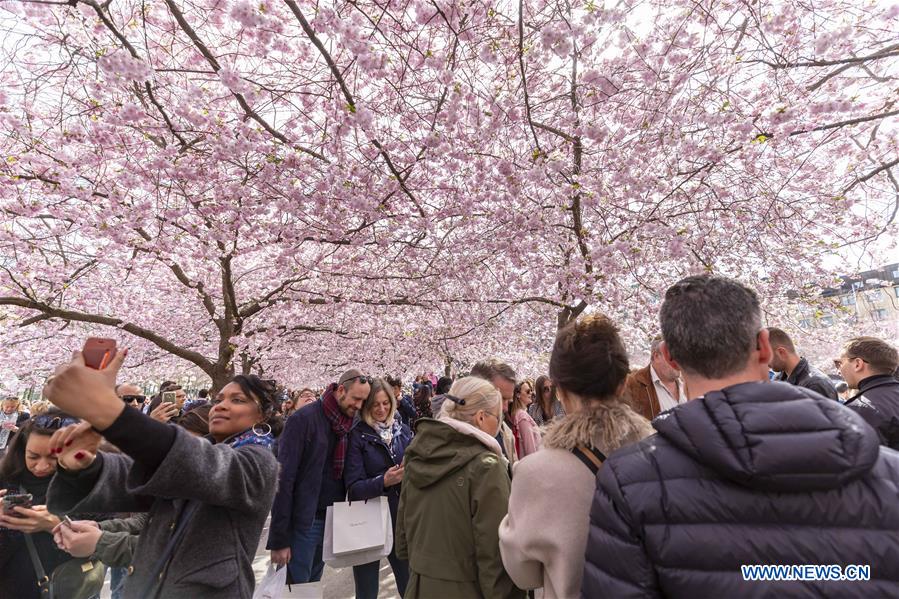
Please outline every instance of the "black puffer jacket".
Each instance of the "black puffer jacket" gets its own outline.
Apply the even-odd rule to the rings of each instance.
[[[899,454],[879,447],[878,434],[850,409],[805,389],[781,383],[744,383],[711,393],[670,410],[652,421],[659,433],[615,453],[602,466],[593,503],[581,597],[819,597],[828,596],[899,597]],[[740,565],[804,564],[870,565],[870,582],[745,582]]]
[[[788,378],[785,373],[780,373],[775,380],[782,381],[809,389],[834,400],[838,400],[838,394],[834,384],[829,377],[820,370],[812,366],[805,358],[801,358],[798,364]]]
[[[878,432],[882,444],[895,449],[899,450],[899,381],[889,375],[877,375],[859,381],[859,393],[847,401],[845,405],[859,414]]]

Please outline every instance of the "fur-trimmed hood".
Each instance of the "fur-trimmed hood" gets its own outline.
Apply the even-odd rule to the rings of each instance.
[[[562,449],[568,451],[580,445],[593,446],[607,455],[618,448],[638,441],[655,433],[649,421],[637,413],[626,403],[620,400],[592,402],[581,410],[554,421],[544,429],[543,448]]]

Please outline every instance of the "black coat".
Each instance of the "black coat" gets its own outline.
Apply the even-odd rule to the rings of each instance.
[[[38,577],[26,545],[24,533],[0,527],[0,599],[39,599]],[[57,547],[51,534],[44,532],[32,534],[32,539],[43,568],[48,574],[72,557]],[[20,493],[22,488],[33,496],[33,505],[45,505],[47,488],[53,476],[42,480],[27,474],[19,481],[8,481],[0,482],[0,488],[5,488],[9,494]]]
[[[837,401],[839,397],[834,384],[828,376],[818,369],[810,365],[805,358],[801,358],[793,372],[787,377],[784,373],[780,373],[775,380],[786,382],[812,390],[824,396]]]
[[[880,447],[876,432],[851,410],[806,389],[781,383],[742,383],[675,407],[652,421],[658,434],[613,453],[601,469],[593,502],[581,597],[748,597],[899,596],[899,454]],[[740,565],[807,564],[870,565],[870,582],[744,582]]]
[[[882,444],[895,449],[899,450],[899,381],[889,375],[880,375],[867,378],[859,382],[859,393],[847,401],[845,405],[857,412],[878,432]]]
[[[391,486],[385,490],[383,484],[384,473],[393,466],[402,464],[405,451],[412,439],[412,432],[404,422],[401,426],[401,433],[394,436],[389,447],[375,430],[360,419],[351,431],[345,463],[344,478],[349,500],[365,500],[384,495],[388,497],[392,520],[395,526],[401,488],[401,484]]]

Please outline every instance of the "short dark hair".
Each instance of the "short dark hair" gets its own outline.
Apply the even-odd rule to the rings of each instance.
[[[707,378],[721,378],[741,371],[745,366],[749,356],[757,346],[757,336],[762,327],[760,304],[757,294],[750,288],[735,280],[715,275],[695,275],[680,280],[667,290],[660,312],[660,321],[663,337],[673,360],[685,371]]]
[[[769,338],[772,348],[783,347],[791,353],[796,353],[795,346],[788,334],[780,328],[774,327],[768,327],[767,329],[769,333]]]
[[[391,387],[402,387],[402,383],[399,377],[390,376],[386,376],[385,379]]]
[[[204,399],[208,398],[209,394],[209,390],[204,388],[205,389],[200,389],[198,392],[198,398]]]
[[[186,412],[177,419],[177,424],[186,430],[204,437],[209,434],[209,413],[212,408],[212,404],[205,404],[196,407]]]
[[[496,359],[489,359],[477,362],[473,367],[470,374],[477,377],[490,381],[496,378],[503,378],[515,383],[517,378],[515,370],[509,365]]]
[[[554,384],[563,390],[575,393],[586,399],[612,399],[629,373],[629,362],[627,353],[616,326],[611,319],[601,314],[593,314],[568,324],[557,333],[549,364],[549,373]]]
[[[862,336],[851,339],[844,347],[844,353],[850,358],[860,358],[870,366],[871,370],[879,374],[893,374],[899,365],[899,352],[889,344],[877,338],[868,336]]]
[[[440,395],[448,393],[453,383],[453,379],[449,377],[445,376],[444,377],[440,377],[435,388],[434,393]]]

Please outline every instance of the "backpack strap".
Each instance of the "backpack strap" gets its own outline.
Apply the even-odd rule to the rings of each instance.
[[[589,468],[595,476],[607,457],[599,450],[591,446],[580,445],[571,449],[570,452]]]

